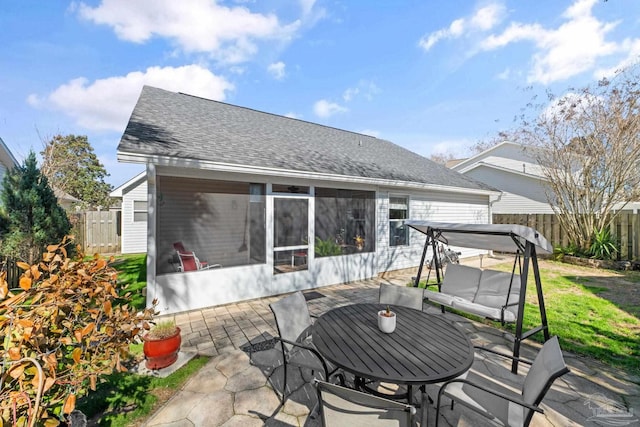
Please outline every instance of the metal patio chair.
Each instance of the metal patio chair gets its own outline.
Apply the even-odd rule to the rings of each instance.
[[[324,380],[328,381],[331,375],[335,374],[338,369],[326,361],[314,347],[311,338],[311,330],[312,322],[306,301],[302,292],[298,291],[271,304],[270,307],[274,315],[278,332],[276,340],[280,341],[283,356],[284,370],[284,376],[282,388],[281,404],[284,405],[288,397],[287,388],[288,367],[292,366],[310,370],[312,377],[317,372],[322,373]],[[344,383],[344,377],[340,376],[340,381]]]
[[[516,393],[504,387],[499,386],[494,383],[490,385],[460,378],[445,382],[439,392],[437,402],[436,427],[438,426],[440,417],[440,406],[442,395],[451,398],[451,408],[453,409],[454,402],[458,402],[488,418],[501,423],[506,426],[528,426],[535,412],[544,413],[539,405],[555,380],[570,371],[566,366],[556,335],[545,342],[533,363],[519,358],[519,362],[531,365],[522,385],[521,393]],[[513,356],[486,349],[482,350],[514,360]]]
[[[407,404],[379,397],[337,385],[327,383],[322,381],[314,380],[318,394],[321,425],[325,427],[341,426],[358,427],[408,427],[414,425],[415,407]],[[420,425],[427,426],[424,418]]]
[[[379,297],[379,303],[381,304],[398,305],[422,311],[424,290],[420,288],[409,287],[384,284],[380,284]]]

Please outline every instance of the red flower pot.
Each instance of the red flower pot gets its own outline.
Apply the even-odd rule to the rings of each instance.
[[[170,337],[159,339],[152,339],[147,336],[143,336],[144,343],[143,346],[146,362],[146,367],[149,369],[161,369],[169,366],[177,360],[181,342],[180,328],[176,327],[176,333]]]

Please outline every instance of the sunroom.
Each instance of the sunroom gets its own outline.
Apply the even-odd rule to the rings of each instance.
[[[423,239],[418,233],[412,236],[403,223],[407,219],[455,220],[462,222],[489,222],[490,200],[499,193],[385,140],[182,94],[145,87],[118,148],[119,160],[146,164],[148,190],[147,301],[157,299],[162,313],[172,313],[372,277],[386,271],[415,267],[419,264]],[[198,262],[187,266],[180,254],[189,252]]]

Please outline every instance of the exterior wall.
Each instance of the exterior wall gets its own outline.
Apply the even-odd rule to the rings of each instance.
[[[134,201],[147,201],[148,196],[147,193],[148,189],[147,180],[143,179],[138,185],[129,189],[123,190],[122,203],[121,245],[123,254],[132,253],[143,253],[147,252],[147,221],[134,221]]]
[[[296,180],[295,185],[312,187],[309,202],[309,242],[313,242],[315,209],[313,186],[376,191],[376,248],[374,252],[362,252],[344,255],[315,258],[313,246],[309,245],[308,260],[308,269],[288,273],[274,274],[273,263],[273,232],[274,228],[273,207],[274,196],[270,194],[271,182],[267,177],[227,174],[209,174],[201,170],[196,177],[203,178],[267,184],[266,209],[266,236],[267,252],[266,263],[260,264],[218,268],[193,272],[176,272],[156,275],[157,256],[162,261],[161,252],[156,244],[162,240],[160,227],[156,227],[155,210],[152,205],[149,210],[149,221],[148,284],[147,301],[158,298],[160,313],[166,314],[302,290],[373,277],[382,272],[416,266],[420,263],[425,236],[413,231],[410,236],[410,245],[390,248],[388,244],[389,224],[388,200],[389,194],[410,196],[409,215],[412,219],[431,219],[443,221],[480,222],[489,222],[488,196],[468,196],[450,193],[429,193],[392,191],[359,184]],[[158,167],[158,182],[162,183],[162,175],[169,174],[187,176],[194,176],[197,171],[179,170]],[[292,184],[291,180],[280,180],[277,184]],[[161,185],[155,189],[159,199],[162,192]],[[466,250],[465,256],[475,255],[472,251]]]
[[[494,204],[492,211],[495,214],[548,214],[546,213],[552,214],[553,210],[549,204],[545,202],[540,202],[512,193],[504,192],[499,201]]]
[[[548,202],[544,187],[543,181],[538,179],[491,168],[485,167],[477,167],[464,175],[485,183],[504,192],[501,198],[493,206],[493,213],[554,213]]]
[[[381,189],[378,193],[378,232],[377,269],[379,273],[418,266],[421,258],[426,236],[415,230],[410,231],[409,246],[389,246],[389,229],[388,206],[389,196],[400,196],[404,195],[409,197],[409,218],[416,220],[429,220],[443,222],[481,223],[490,223],[489,215],[488,196],[475,196],[438,192],[423,193],[415,192],[407,192],[403,193],[396,190]],[[451,247],[451,249],[462,252],[462,257],[474,256],[486,252],[468,248],[461,248]],[[427,260],[433,257],[430,250],[427,255]]]

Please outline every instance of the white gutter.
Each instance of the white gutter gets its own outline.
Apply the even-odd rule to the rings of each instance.
[[[283,169],[231,164],[191,159],[178,159],[166,156],[150,156],[136,153],[118,152],[117,161],[136,163],[151,163],[158,166],[168,166],[208,170],[222,172],[249,174],[304,179],[335,181],[358,183],[389,187],[408,188],[465,194],[490,195],[499,195],[500,191],[473,189],[414,182],[362,177]]]

